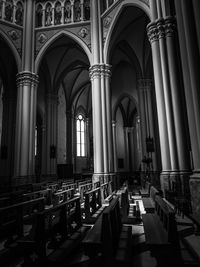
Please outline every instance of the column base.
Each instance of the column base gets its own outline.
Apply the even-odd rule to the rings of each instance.
[[[190,176],[189,185],[191,198],[192,212],[195,214],[200,214],[200,183],[200,171],[199,173],[195,173]]]
[[[92,183],[100,182],[100,184],[103,184],[104,182],[104,173],[93,173],[92,179]]]
[[[187,171],[174,171],[170,173],[170,190],[176,192],[177,196],[185,197],[186,199],[190,199],[189,178],[190,179],[191,172]]]
[[[160,186],[164,196],[165,196],[165,192],[166,190],[170,190],[170,171],[162,171],[160,175]]]

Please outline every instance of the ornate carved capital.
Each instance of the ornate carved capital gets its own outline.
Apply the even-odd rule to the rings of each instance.
[[[165,28],[164,19],[160,19],[156,21],[157,28],[158,32],[158,37],[159,39],[164,38],[165,38]]]
[[[101,78],[102,76],[111,77],[111,65],[105,64],[96,64],[92,66],[91,66],[89,70],[90,75],[90,79],[93,80],[95,78]]]
[[[19,86],[23,86],[27,85],[28,86],[37,86],[37,85],[39,81],[39,76],[36,74],[31,72],[25,71],[23,72],[21,72],[16,75],[17,85]]]
[[[167,37],[173,37],[176,31],[176,21],[174,17],[167,17],[165,20],[165,33]]]
[[[158,31],[156,23],[149,23],[147,26],[147,33],[149,40],[151,44],[156,41],[158,41]]]

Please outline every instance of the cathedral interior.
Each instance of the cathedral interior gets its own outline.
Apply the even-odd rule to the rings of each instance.
[[[0,258],[1,266],[12,267],[94,267],[112,266],[123,267],[191,267],[200,266],[200,66],[200,0],[0,0]]]

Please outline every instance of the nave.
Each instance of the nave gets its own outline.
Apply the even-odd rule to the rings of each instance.
[[[71,179],[52,182],[46,182],[26,185],[26,188],[13,188],[13,192],[1,193],[0,202],[0,231],[1,235],[0,260],[3,265],[8,267],[29,266],[75,266],[79,267],[98,266],[127,266],[150,267],[158,266],[162,267],[173,266],[199,266],[200,262],[198,243],[199,239],[199,229],[190,211],[178,204],[178,199],[163,198],[161,190],[148,181],[133,180],[133,183],[125,179],[117,183],[106,178],[96,183],[92,183],[91,177],[78,180]]]

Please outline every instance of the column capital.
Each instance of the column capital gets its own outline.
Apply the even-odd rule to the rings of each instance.
[[[163,18],[159,19],[156,21],[156,24],[158,32],[158,37],[159,39],[164,38],[165,38],[165,22]]]
[[[173,37],[176,31],[176,22],[175,18],[170,16],[171,17],[166,17],[165,20],[165,35],[168,37]]]
[[[96,65],[92,65],[89,69],[90,78],[91,80],[95,78],[100,78],[101,76],[105,76],[110,78],[111,76],[111,68],[112,66],[108,64],[94,64]]]
[[[39,81],[39,76],[37,74],[27,71],[23,71],[25,72],[21,72],[16,75],[17,84],[18,86],[29,85],[37,86],[37,85]]]
[[[157,26],[155,22],[152,22],[148,24],[147,27],[147,33],[149,40],[151,44],[156,41],[158,41],[158,31]]]

